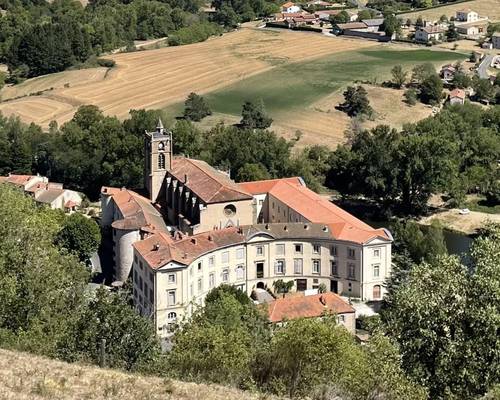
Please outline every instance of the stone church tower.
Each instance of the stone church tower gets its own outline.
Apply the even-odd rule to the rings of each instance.
[[[149,194],[149,198],[154,202],[161,202],[161,200],[166,172],[172,168],[172,132],[165,129],[161,120],[159,118],[156,130],[152,132],[145,132],[145,166],[144,175],[145,187]]]

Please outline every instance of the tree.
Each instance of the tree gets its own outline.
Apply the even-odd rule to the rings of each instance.
[[[188,157],[196,158],[201,156],[203,149],[203,143],[204,139],[203,134],[190,120],[178,120],[172,129],[174,138],[173,145],[173,150],[174,154],[182,154]]]
[[[367,9],[363,9],[359,11],[358,16],[358,20],[363,21],[361,20],[367,19],[371,19],[372,17],[372,13]]]
[[[423,80],[420,86],[420,98],[422,102],[429,104],[438,104],[442,98],[443,84],[441,80],[437,74],[434,74],[429,76]]]
[[[330,15],[330,20],[332,24],[340,24],[347,23],[350,21],[350,17],[346,10],[342,10],[341,12],[335,15]]]
[[[426,63],[424,64],[420,64],[415,66],[412,70],[412,76],[411,78],[413,82],[417,85],[421,85],[425,79],[431,76],[436,75],[436,71],[434,67],[431,63]]]
[[[65,219],[63,226],[56,239],[58,245],[70,252],[74,252],[82,262],[88,260],[93,253],[97,251],[101,241],[101,235],[99,227],[96,222],[80,213],[74,213]]]
[[[361,86],[354,87],[348,86],[344,93],[343,93],[345,101],[339,106],[350,116],[365,115],[369,115],[373,113],[373,110],[370,105],[368,99],[366,90]]]
[[[450,23],[447,30],[445,36],[446,34],[447,41],[450,42],[458,40],[459,36],[456,28],[454,24],[452,23]]]
[[[393,78],[393,82],[395,86],[399,89],[400,89],[405,85],[407,78],[408,72],[404,71],[401,65],[396,65],[391,69],[391,73]]]
[[[399,34],[401,31],[401,24],[399,20],[398,20],[396,16],[391,14],[385,17],[380,29],[385,32],[386,36],[392,37],[395,34]]]
[[[493,100],[495,92],[494,88],[491,84],[488,79],[480,79],[476,77],[473,81],[473,87],[475,94],[475,96],[479,101],[483,101],[488,103]]]
[[[405,100],[406,103],[411,106],[415,105],[417,101],[417,93],[415,89],[409,88],[411,89],[406,90],[404,94]]]
[[[265,110],[263,101],[261,99],[257,104],[247,101],[243,104],[242,111],[242,119],[240,123],[243,128],[250,129],[265,129],[271,126],[273,120],[267,114]]]
[[[424,22],[423,21],[422,16],[418,16],[416,22],[415,21],[415,26],[416,28],[420,28],[424,26]]]
[[[246,163],[238,170],[236,178],[237,182],[244,182],[262,180],[270,179],[270,174],[262,164],[258,163]]]
[[[286,282],[281,279],[279,279],[273,282],[273,286],[276,292],[279,293],[287,293],[292,289],[295,284],[293,280]]]
[[[471,78],[466,74],[464,72],[458,71],[454,74],[451,84],[456,88],[466,89],[467,88],[471,86],[472,82]]]
[[[192,92],[188,96],[185,102],[184,118],[190,120],[195,121],[199,121],[208,116],[212,114],[208,104],[204,98]]]

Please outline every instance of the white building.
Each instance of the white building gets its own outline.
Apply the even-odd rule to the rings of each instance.
[[[456,12],[456,21],[461,22],[475,22],[479,20],[480,19],[478,13],[472,10],[468,9],[464,9]]]

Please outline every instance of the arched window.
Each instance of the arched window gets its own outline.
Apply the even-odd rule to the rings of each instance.
[[[162,153],[160,153],[158,159],[158,168],[161,169],[165,169],[165,155]]]
[[[169,312],[167,316],[168,319],[171,320],[176,320],[177,316],[175,312]]]
[[[381,295],[381,286],[379,285],[375,285],[373,288],[373,299],[380,299]]]

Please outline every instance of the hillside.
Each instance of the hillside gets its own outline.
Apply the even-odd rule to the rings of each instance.
[[[79,399],[96,400],[100,399],[141,400],[171,399],[186,400],[222,400],[228,399],[249,400],[258,399],[259,396],[220,386],[187,383],[165,379],[144,376],[77,364],[70,364],[32,355],[27,353],[14,352],[0,349],[0,399],[5,400],[50,399],[67,400]]]

